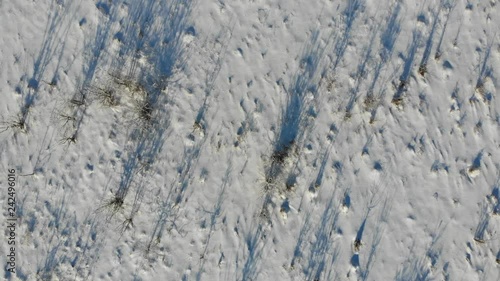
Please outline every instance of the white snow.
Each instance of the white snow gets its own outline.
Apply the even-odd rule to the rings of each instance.
[[[135,0],[95,1],[46,0],[40,1],[0,1],[0,152],[2,228],[6,229],[8,214],[7,169],[16,169],[16,274],[7,272],[7,237],[1,241],[2,276],[8,280],[499,280],[500,254],[499,228],[500,197],[500,101],[497,97],[500,71],[500,3],[496,1],[419,1],[331,0],[311,1]]]

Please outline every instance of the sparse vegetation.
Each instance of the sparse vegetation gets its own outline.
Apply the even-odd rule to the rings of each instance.
[[[124,219],[119,228],[120,233],[122,233],[122,234],[126,231],[134,227],[133,218],[134,217],[128,217]]]
[[[58,115],[58,120],[62,123],[62,127],[66,127],[68,124],[69,123],[73,125],[76,121],[76,120],[75,116],[69,114],[64,112],[60,112]]]
[[[357,239],[355,239],[354,242],[354,250],[355,252],[359,252],[360,248],[362,244],[361,240]]]
[[[112,198],[105,201],[104,200],[104,204],[100,206],[97,210],[99,212],[106,212],[107,214],[107,220],[109,220],[113,218],[116,214],[124,209],[124,199],[121,195],[115,194]]]
[[[149,101],[145,100],[146,101],[138,102],[136,105],[135,109],[136,113],[138,116],[139,120],[143,121],[144,124],[148,124],[152,121],[153,115],[153,107],[150,103]]]
[[[401,79],[399,82],[397,89],[399,91],[406,91],[408,86],[408,81],[406,80]]]
[[[488,227],[489,225],[490,216],[487,204],[483,204],[481,208],[480,218],[474,234],[474,241],[478,242],[479,243],[485,243],[486,239],[485,235]]]
[[[271,159],[273,163],[284,164],[286,159],[289,157],[291,151],[294,144],[294,142],[292,142],[274,151],[271,157]]]
[[[12,120],[1,122],[0,125],[0,133],[9,130],[9,129],[15,132],[27,133],[26,119],[21,115],[18,115],[13,118],[10,119]]]
[[[364,101],[364,105],[366,110],[370,110],[375,109],[373,108],[377,105],[377,101],[378,102],[376,98],[373,94],[368,94],[370,95],[367,95]]]
[[[404,104],[404,100],[402,95],[400,96],[394,97],[391,102],[395,105],[399,107],[403,106]]]
[[[60,141],[61,144],[65,144],[69,145],[71,144],[75,144],[77,140],[77,133],[76,131],[72,133],[69,136],[63,137]]]
[[[427,66],[426,64],[422,64],[419,67],[418,72],[423,78],[427,72]]]
[[[109,87],[110,88],[96,88],[95,91],[97,98],[98,102],[104,106],[107,107],[114,107],[118,105],[119,105],[118,97],[116,92],[114,89]]]
[[[320,281],[337,280],[449,280],[460,278],[494,280],[500,257],[495,229],[500,211],[499,160],[498,69],[493,66],[498,62],[497,1],[467,3],[451,0],[410,2],[400,1],[334,0],[311,4],[306,1],[213,1],[209,3],[194,0],[86,1],[38,0],[37,6],[0,0],[12,15],[0,21],[5,24],[1,60],[6,66],[0,88],[6,92],[0,119],[0,153],[3,167],[16,170],[16,186],[15,213],[19,262],[17,275],[6,273],[4,279],[77,280],[155,280],[167,276],[180,280],[225,280],[254,281],[263,279]],[[431,228],[441,219],[450,225],[448,237]],[[22,16],[36,14],[37,9],[48,11],[48,18],[37,16],[35,21],[27,21]],[[455,5],[462,10],[450,13]]]

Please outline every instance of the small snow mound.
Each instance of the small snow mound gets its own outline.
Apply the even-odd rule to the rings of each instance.
[[[480,170],[474,167],[470,167],[472,168],[469,168],[467,172],[469,177],[471,178],[475,178],[476,177],[480,174]]]

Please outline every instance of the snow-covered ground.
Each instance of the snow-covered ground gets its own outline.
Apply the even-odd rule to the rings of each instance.
[[[500,3],[496,0],[386,1],[366,0],[276,1],[172,0],[106,0],[100,1],[42,0],[38,1],[0,1],[0,182],[3,237],[1,247],[2,278],[17,280],[500,280],[500,101],[495,90],[500,88]],[[10,259],[9,198],[15,196],[15,274]],[[8,169],[16,169],[15,195],[8,194]]]

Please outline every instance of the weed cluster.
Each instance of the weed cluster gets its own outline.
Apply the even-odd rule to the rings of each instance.
[[[289,143],[289,144],[276,149],[273,153],[271,157],[272,162],[275,163],[284,164],[286,159],[289,157],[291,150],[294,144],[293,140],[292,142]]]
[[[119,101],[117,93],[115,89],[111,87],[101,88],[96,87],[95,92],[96,98],[98,102],[102,105],[106,107],[114,107],[119,105]]]
[[[27,131],[26,121],[25,118],[24,119],[22,115],[18,115],[13,118],[10,119],[12,120],[5,121],[0,123],[0,133],[9,130],[9,129],[18,132],[26,133]]]
[[[108,220],[112,218],[113,217],[124,208],[124,198],[118,194],[114,194],[112,198],[105,201],[103,205],[97,209],[98,212],[103,211],[109,212]]]
[[[424,64],[421,64],[419,67],[418,72],[423,78],[427,72],[427,66],[424,62]]]

